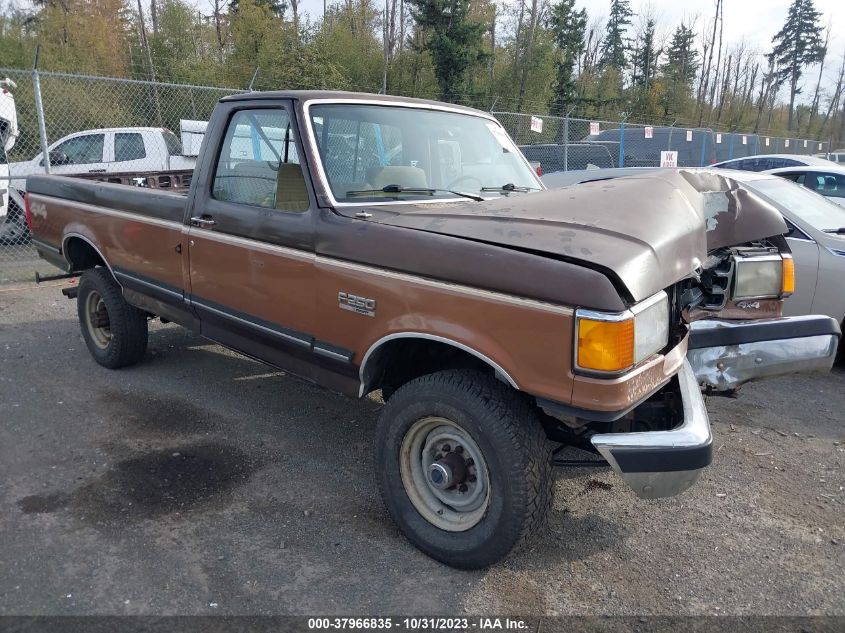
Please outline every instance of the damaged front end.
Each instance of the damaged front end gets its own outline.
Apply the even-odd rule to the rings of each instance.
[[[712,437],[702,394],[732,391],[748,381],[796,372],[827,371],[833,364],[841,331],[835,319],[818,316],[782,318],[782,300],[794,291],[794,262],[783,234],[787,229],[782,217],[773,207],[729,178],[715,173],[676,171],[689,187],[685,196],[706,225],[708,252],[697,269],[664,291],[669,298],[670,331],[683,333],[667,340],[667,348],[660,353],[664,367],[675,366],[670,377],[644,400],[616,416],[602,418],[540,405],[555,420],[548,435],[570,444],[597,451],[641,498],[672,496],[689,488],[711,460]],[[674,353],[683,346],[686,352],[678,370]],[[635,377],[638,365],[627,374]]]

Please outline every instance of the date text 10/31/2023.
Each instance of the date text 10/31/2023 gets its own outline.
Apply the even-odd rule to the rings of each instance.
[[[308,630],[336,630],[340,629],[366,631],[392,630],[397,631],[478,631],[482,632],[502,630],[527,631],[530,627],[529,623],[520,618],[478,617],[473,618],[459,617],[454,618],[446,617],[379,617],[345,618],[308,618]]]

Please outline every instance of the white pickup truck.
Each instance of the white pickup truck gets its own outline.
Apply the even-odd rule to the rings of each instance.
[[[22,200],[11,188],[8,160],[8,153],[13,147],[19,134],[15,101],[11,90],[17,87],[15,82],[7,77],[0,81],[0,245],[23,234],[26,230],[21,216],[17,225],[11,228],[7,226],[7,220],[11,203],[18,202],[18,208],[23,209]]]
[[[178,170],[192,170],[195,165],[195,157],[184,156],[181,143],[178,137],[168,129],[151,127],[124,127],[80,131],[66,136],[48,146],[50,158],[50,172],[56,175],[69,175],[162,172]],[[14,162],[9,165],[12,181],[12,187],[19,191],[25,191],[26,176],[45,173],[43,157],[40,153],[28,161]]]

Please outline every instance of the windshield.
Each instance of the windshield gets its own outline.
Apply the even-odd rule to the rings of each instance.
[[[310,116],[324,170],[335,199],[341,202],[400,200],[418,200],[422,198],[455,198],[448,190],[474,194],[501,195],[520,190],[542,188],[541,184],[519,151],[499,124],[488,119],[474,115],[404,107],[346,104],[312,105]],[[507,185],[506,191],[499,190]]]
[[[749,188],[759,192],[777,204],[784,207],[798,219],[819,230],[834,230],[845,226],[845,208],[801,186],[786,180],[779,179],[764,179],[749,181],[743,184]]]

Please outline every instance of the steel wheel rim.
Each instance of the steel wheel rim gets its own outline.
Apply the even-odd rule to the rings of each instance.
[[[102,349],[106,349],[109,345],[112,339],[112,334],[108,320],[109,317],[106,305],[101,295],[97,291],[92,291],[86,296],[85,309],[86,325],[91,339],[98,348]]]
[[[453,532],[466,531],[479,523],[489,507],[490,495],[489,471],[480,449],[467,431],[454,422],[442,417],[431,416],[415,421],[404,436],[400,450],[400,472],[403,485],[408,496],[415,508],[428,522],[442,530]],[[472,460],[471,465],[466,467],[467,479],[446,490],[436,488],[430,477],[430,468],[433,463],[441,461],[451,452],[455,456],[457,446],[462,449],[461,457],[465,462]],[[453,450],[444,452],[444,444]]]

